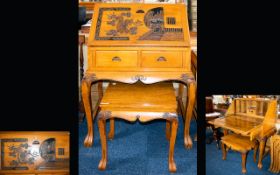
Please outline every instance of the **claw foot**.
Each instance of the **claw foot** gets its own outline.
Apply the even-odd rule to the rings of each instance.
[[[174,161],[175,160],[173,160],[169,162],[169,171],[172,172],[176,172],[176,165]]]
[[[88,134],[85,139],[84,142],[84,146],[87,147],[91,147],[93,144],[93,136],[90,134]]]
[[[258,165],[259,170],[260,168],[261,170],[263,166],[260,162]]]
[[[105,170],[106,168],[107,161],[105,159],[101,159],[99,163],[98,168],[100,170]]]
[[[184,139],[184,144],[186,149],[191,149],[193,144],[192,140],[190,136],[186,136]]]

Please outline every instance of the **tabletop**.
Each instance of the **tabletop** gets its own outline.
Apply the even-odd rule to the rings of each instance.
[[[212,122],[215,126],[216,127],[221,127],[225,129],[228,129],[236,133],[244,135],[248,135],[251,131],[253,129],[257,127],[262,124],[263,119],[259,118],[251,117],[245,117],[241,115],[232,115],[225,117],[216,119]]]

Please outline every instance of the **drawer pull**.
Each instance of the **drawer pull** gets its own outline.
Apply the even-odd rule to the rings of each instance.
[[[115,62],[120,62],[121,60],[122,59],[116,56],[112,58],[112,61]]]
[[[157,60],[158,62],[167,61],[166,58],[161,56],[162,57],[157,58]]]

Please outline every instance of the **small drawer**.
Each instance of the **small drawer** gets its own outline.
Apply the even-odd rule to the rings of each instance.
[[[182,58],[183,56],[182,52],[172,51],[142,51],[142,55],[141,53],[142,58],[141,67],[148,68],[181,68],[182,66]]]
[[[96,67],[136,67],[137,65],[137,51],[96,51]]]

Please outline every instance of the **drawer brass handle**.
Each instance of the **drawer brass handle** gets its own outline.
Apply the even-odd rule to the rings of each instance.
[[[116,56],[112,58],[112,61],[115,62],[120,62],[121,60],[121,58]]]
[[[162,56],[158,58],[157,59],[158,62],[167,61],[165,57]]]

